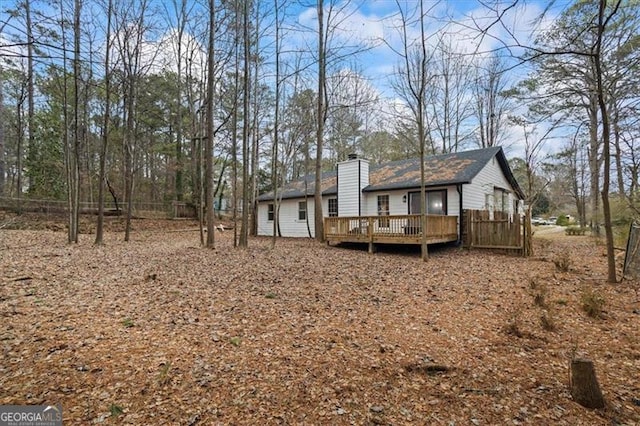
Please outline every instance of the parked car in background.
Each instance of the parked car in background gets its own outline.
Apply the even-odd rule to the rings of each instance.
[[[539,217],[533,217],[531,220],[531,224],[535,226],[541,225],[545,224],[545,220],[543,218]]]

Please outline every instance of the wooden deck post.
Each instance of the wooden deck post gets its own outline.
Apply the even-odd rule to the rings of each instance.
[[[373,231],[373,219],[369,217],[368,221],[367,232],[369,244],[368,249],[369,254],[373,254],[374,252]]]

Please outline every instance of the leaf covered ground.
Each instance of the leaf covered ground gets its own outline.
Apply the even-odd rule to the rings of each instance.
[[[130,243],[123,242],[121,232],[107,232],[104,246],[93,246],[93,235],[82,234],[78,245],[67,245],[65,231],[0,229],[0,404],[62,404],[65,424],[392,424],[481,425],[514,424],[585,425],[640,424],[640,306],[637,283],[606,284],[604,248],[588,237],[537,239],[535,256],[527,259],[482,251],[470,251],[452,247],[434,248],[425,264],[413,250],[385,248],[371,256],[363,248],[327,246],[303,239],[281,239],[273,250],[267,238],[250,239],[250,249],[233,249],[233,232],[216,233],[217,249],[200,249],[197,229],[192,222],[156,222],[152,228],[137,220]],[[572,401],[568,386],[568,362],[572,356],[593,359],[608,408],[590,411]],[[585,293],[604,300],[600,319],[589,317],[581,307]],[[560,271],[555,263],[567,263],[569,271]]]

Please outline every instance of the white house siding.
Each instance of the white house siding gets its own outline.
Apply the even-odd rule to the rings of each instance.
[[[364,215],[364,209],[361,204],[361,200],[362,189],[368,185],[369,177],[369,164],[368,160],[362,159],[354,159],[337,164],[337,172],[338,176],[337,180],[338,200],[338,216],[355,216]]]
[[[409,192],[419,192],[420,188],[415,188],[408,190],[402,190],[371,192],[365,193],[365,201],[362,205],[366,205],[366,211],[361,215],[377,215],[377,195],[389,195],[390,211],[390,215],[405,215],[409,213]],[[455,186],[450,186],[446,188],[447,190],[447,213],[450,217],[459,215],[459,195]],[[427,188],[427,191],[446,189],[443,187],[435,187],[433,188]],[[403,201],[403,197],[407,198]]]
[[[494,206],[494,187],[500,187],[509,191],[509,202],[508,209],[509,213],[513,213],[513,204],[514,196],[512,188],[501,169],[497,159],[494,157],[476,176],[470,184],[463,185],[463,209],[484,209],[493,210]]]
[[[305,200],[303,197],[298,199],[286,199],[281,201],[279,218],[280,220],[280,229],[282,237],[309,237],[307,226],[307,220],[298,220],[298,203]],[[273,221],[268,221],[268,204],[274,203],[272,201],[266,202],[259,202],[258,209],[258,235],[263,236],[269,236],[273,235]],[[314,226],[314,199],[312,196],[307,199],[307,212],[311,236],[315,237]],[[326,195],[323,199],[323,212],[324,216],[328,216],[328,198],[335,198],[335,196],[328,197]]]
[[[399,190],[372,192],[365,192],[365,199],[363,204],[367,208],[363,212],[362,216],[374,216],[378,215],[377,206],[377,197],[380,195],[389,195],[389,215],[407,215],[409,211],[409,192],[416,192],[420,189],[412,189],[410,190]],[[455,186],[451,187],[447,187],[447,212],[449,216],[459,216],[459,195]],[[385,228],[378,228],[377,220],[374,224],[375,231],[380,232],[377,230]],[[442,190],[446,187],[440,187],[438,188],[428,188],[428,190]]]

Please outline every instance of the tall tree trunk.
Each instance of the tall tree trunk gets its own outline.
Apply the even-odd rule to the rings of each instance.
[[[74,164],[72,150],[69,134],[69,112],[68,93],[67,50],[63,49],[63,69],[62,108],[63,121],[62,126],[64,156],[67,197],[67,209],[68,225],[67,234],[69,244],[75,240],[74,232],[75,227],[73,211],[74,210],[73,201],[74,173],[73,174]],[[66,31],[64,25],[60,25],[62,45],[66,46]],[[60,6],[60,15],[61,19],[66,14],[61,3]]]
[[[618,193],[622,200],[626,195],[624,180],[622,158],[622,150],[620,144],[621,135],[619,111],[618,104],[617,106],[615,100],[611,106],[613,110],[613,124],[614,138],[613,142],[615,151],[614,157],[616,164],[616,173],[618,188]]]
[[[183,201],[184,189],[183,177],[184,173],[183,156],[183,123],[182,106],[183,78],[182,74],[183,70],[182,50],[182,46],[187,16],[186,12],[187,0],[180,0],[180,4],[177,47],[177,88],[176,111],[176,148],[175,153],[176,157],[175,172],[175,196],[177,201]]]
[[[104,224],[104,192],[106,180],[106,159],[109,134],[111,83],[110,65],[111,33],[112,0],[109,0],[107,7],[106,47],[104,65],[105,69],[105,101],[101,144],[99,162],[98,205],[98,216],[97,220],[95,244],[99,245],[103,244]]]
[[[1,64],[0,67],[0,197],[3,197],[5,194],[5,144],[4,111],[4,106],[3,87],[2,74],[3,72]]]
[[[80,80],[81,76],[80,59],[80,30],[81,0],[74,0],[74,57],[73,61],[74,79],[74,122],[73,126],[74,130],[73,157],[73,165],[72,172],[73,176],[72,197],[72,222],[73,226],[71,238],[71,242],[77,243],[79,231],[79,212],[80,190],[81,128],[80,95]]]
[[[215,0],[209,0],[209,30],[208,53],[207,99],[207,136],[205,146],[206,165],[205,178],[205,184],[206,194],[205,198],[206,206],[207,232],[207,240],[206,247],[211,249],[215,248],[214,201],[213,174],[213,157],[214,135],[214,125],[213,121],[214,115],[214,109],[215,63]]]
[[[249,169],[250,165],[249,156],[249,152],[250,108],[250,50],[249,27],[249,10],[248,1],[243,2],[243,35],[244,57],[243,94],[243,136],[242,147],[243,179],[242,183],[243,187],[242,196],[242,219],[240,241],[239,243],[240,247],[248,247],[249,208],[249,191],[250,187],[249,180]]]
[[[280,27],[279,14],[279,5],[278,0],[274,0],[275,24],[275,100],[274,123],[274,131],[272,155],[272,178],[271,176],[273,191],[273,217],[272,242],[271,247],[275,248],[279,220],[278,209],[279,211],[278,192],[278,155],[279,133],[279,117],[281,85],[280,78],[280,42],[279,31]]]
[[[27,160],[28,166],[31,170],[37,161],[37,150],[35,145],[34,130],[35,132],[34,119],[34,46],[33,28],[31,16],[31,0],[25,0],[24,3],[26,20],[27,42],[27,101],[28,105],[27,118]],[[36,177],[32,172],[28,184],[30,193],[38,193],[38,187]]]
[[[135,87],[134,76],[130,74],[129,79],[126,100],[126,107],[127,113],[124,145],[125,187],[125,197],[127,204],[126,208],[125,231],[125,236],[124,241],[130,241],[131,226],[133,199],[133,182],[134,178],[133,163],[134,125],[135,125],[134,108],[135,103],[134,99],[135,93]]]
[[[318,27],[318,82],[317,115],[316,144],[315,179],[314,198],[314,223],[315,239],[320,242],[324,241],[322,197],[322,168],[324,127],[326,115],[326,103],[325,95],[326,79],[325,75],[326,71],[326,60],[324,20],[324,0],[318,0],[317,5]]]
[[[257,196],[258,191],[257,182],[258,168],[259,146],[259,122],[258,118],[259,108],[259,100],[258,96],[259,86],[258,75],[259,62],[256,58],[254,62],[253,85],[253,91],[254,95],[252,116],[253,120],[253,138],[251,162],[251,197],[250,201],[251,211],[251,235],[257,235],[257,227],[258,223],[257,216]],[[254,44],[255,57],[257,58],[259,50],[259,31],[260,33],[258,10],[257,4],[255,6],[256,12],[254,33],[255,37],[253,42]]]
[[[590,175],[591,215],[592,232],[596,235],[600,235],[599,204],[600,176],[600,167],[601,163],[600,154],[600,142],[598,136],[598,101],[597,96],[590,95],[590,101],[588,110],[589,120],[589,133],[590,137],[589,160]]]
[[[613,235],[611,215],[609,200],[610,174],[611,159],[610,156],[610,119],[605,98],[605,91],[603,83],[602,58],[602,50],[603,36],[606,28],[606,20],[605,15],[607,0],[600,0],[599,8],[596,49],[594,56],[597,80],[597,95],[602,123],[603,153],[603,159],[604,163],[602,195],[607,252],[608,276],[608,282],[613,283],[617,282]],[[611,15],[615,14],[622,0],[618,0]]]
[[[232,134],[232,197],[233,203],[232,210],[234,247],[238,247],[238,213],[237,209],[238,205],[238,157],[237,153],[238,147],[238,107],[240,62],[239,53],[239,19],[234,20],[234,36],[235,40],[234,47],[234,88],[232,122],[231,126]],[[239,11],[238,0],[234,0],[234,10]]]
[[[17,207],[17,214],[22,215],[22,172],[23,166],[22,161],[24,145],[23,104],[23,100],[19,100],[16,106],[17,114],[17,131],[18,133],[17,138],[16,169],[16,181],[17,185],[16,189]]]
[[[424,25],[424,5],[422,0],[420,5],[421,51],[419,78],[419,93],[417,105],[418,109],[418,133],[420,141],[420,158],[421,188],[421,214],[422,218],[421,231],[421,257],[424,262],[428,259],[427,230],[427,223],[426,188],[425,184],[426,180],[425,171],[425,147],[427,135],[425,127],[425,94],[427,87],[427,60],[426,37]]]

